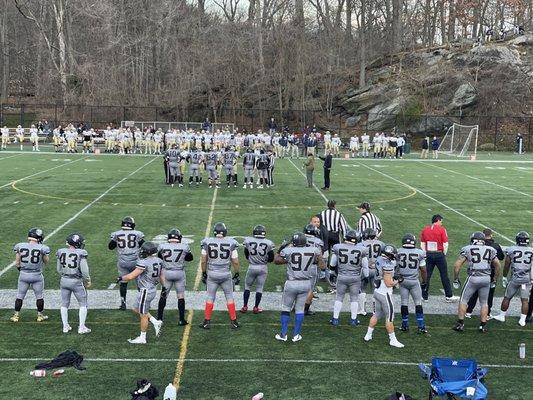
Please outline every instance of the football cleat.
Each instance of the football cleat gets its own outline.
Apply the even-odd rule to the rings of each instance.
[[[128,339],[128,342],[132,344],[146,344],[146,339],[140,336],[137,337],[133,339]]]
[[[200,325],[201,328],[206,329],[210,329],[210,320],[204,319],[204,320]]]
[[[470,319],[472,318],[472,314],[470,313],[465,313],[465,318]]]
[[[37,317],[37,322],[42,322],[48,320],[48,316],[47,316],[42,313],[38,312]]]
[[[522,327],[524,327],[526,325],[526,321],[521,319],[518,321],[518,325]]]
[[[298,334],[299,335],[297,335],[292,338],[292,342],[296,343],[297,342],[302,340],[302,336]]]
[[[248,308],[247,306],[243,306],[240,310],[241,313],[247,313],[248,309]]]
[[[83,327],[79,327],[78,332],[78,334],[87,334],[91,333],[91,329],[85,326],[81,326]]]
[[[362,309],[358,311],[358,315],[366,316],[367,314],[367,312],[363,309]]]
[[[188,322],[185,320],[179,320],[178,324],[179,326],[183,326],[188,325]]]
[[[121,305],[119,306],[119,310],[124,311],[126,310],[126,303],[125,301],[121,301]]]
[[[404,344],[400,343],[397,339],[394,339],[389,341],[389,345],[393,347],[402,348],[404,347]]]
[[[501,313],[493,316],[491,317],[496,320],[501,322],[505,322],[505,314]]]
[[[487,327],[486,326],[482,326],[480,325],[478,329],[479,332],[482,333],[487,333],[488,331]]]
[[[339,319],[337,318],[333,318],[329,320],[329,323],[333,326],[338,326],[339,324]]]
[[[287,335],[283,336],[279,335],[281,334],[276,334],[275,337],[275,339],[281,341],[286,342],[287,340]]]
[[[428,334],[428,332],[426,328],[427,327],[421,327],[423,328],[418,328],[418,334]]]
[[[153,324],[154,328],[156,337],[159,337],[161,333],[161,329],[163,322],[164,321],[158,320],[154,323]]]
[[[450,303],[456,302],[460,299],[459,298],[458,296],[453,296],[449,297],[445,297],[445,302]]]
[[[315,312],[311,310],[308,310],[304,312],[304,315],[307,316],[312,316],[316,314]]]
[[[231,327],[232,329],[236,329],[240,328],[240,325],[237,319],[233,320],[231,320]]]
[[[354,327],[359,325],[360,321],[359,323],[359,320],[355,319],[350,319],[350,325]]]
[[[253,313],[256,314],[262,313],[263,311],[263,309],[258,307],[254,307],[253,309]]]
[[[455,326],[454,325],[453,330],[457,331],[458,332],[463,332],[464,330],[464,324],[459,322],[457,322]]]
[[[405,324],[402,324],[400,330],[403,332],[408,332],[409,330],[409,326]]]
[[[364,341],[368,342],[368,341],[372,340],[372,334],[367,333],[364,337]]]
[[[10,319],[11,322],[19,322],[19,313],[17,312],[16,311]]]
[[[62,333],[67,333],[71,331],[72,329],[73,328],[69,325],[64,325],[62,331],[64,332]]]

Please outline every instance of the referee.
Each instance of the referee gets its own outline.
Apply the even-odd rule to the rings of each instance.
[[[327,231],[327,240],[325,246],[328,251],[336,244],[340,243],[340,236],[344,237],[347,230],[347,224],[344,216],[340,212],[336,210],[336,200],[329,200],[327,203],[327,209],[323,210],[320,214],[320,219],[322,224]]]
[[[382,226],[379,218],[374,214],[370,212],[370,204],[367,202],[362,202],[358,207],[358,209],[361,214],[361,216],[358,222],[358,231],[362,233],[367,229],[370,228],[374,229],[376,232],[376,237],[379,238],[382,233]]]

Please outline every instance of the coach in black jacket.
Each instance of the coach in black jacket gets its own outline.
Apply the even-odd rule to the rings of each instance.
[[[330,150],[329,149],[327,153],[328,154],[324,156],[325,157],[319,156],[320,159],[324,161],[324,186],[321,190],[329,190],[330,186],[330,175],[332,164],[332,155]]]

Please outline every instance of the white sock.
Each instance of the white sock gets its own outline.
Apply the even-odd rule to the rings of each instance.
[[[350,303],[351,317],[351,319],[357,319],[358,307],[358,302],[356,301],[354,301]]]
[[[389,334],[389,340],[391,341],[395,341],[397,340],[394,332],[390,333]]]
[[[373,333],[374,329],[374,328],[369,327],[367,328],[367,332],[366,336],[367,335],[371,337]]]
[[[149,319],[151,323],[155,325],[155,323],[156,323],[158,322],[156,318],[151,315],[150,314],[150,319]]]
[[[526,322],[527,315],[525,314],[520,314],[520,317],[519,322],[524,323]]]
[[[360,310],[365,310],[366,294],[367,293],[360,293],[358,296],[359,306],[362,309]]]
[[[67,326],[68,324],[68,308],[66,307],[61,307],[60,309],[61,317],[63,325],[63,326]]]
[[[143,339],[146,339],[146,332],[142,332],[141,330],[139,337]]]
[[[85,306],[79,308],[79,326],[81,327],[85,327],[85,325],[87,314],[87,307]]]
[[[338,319],[342,308],[342,302],[336,300],[334,303],[333,313],[333,317],[334,319]]]

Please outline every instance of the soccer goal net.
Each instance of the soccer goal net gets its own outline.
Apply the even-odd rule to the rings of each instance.
[[[439,146],[439,152],[460,157],[467,157],[470,155],[477,155],[477,149],[479,125],[462,125],[454,123],[447,131]]]

